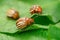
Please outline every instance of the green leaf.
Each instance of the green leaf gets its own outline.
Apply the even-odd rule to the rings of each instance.
[[[50,36],[49,40],[55,39],[56,40],[60,40],[60,35],[59,37],[60,33],[60,23],[59,23],[55,25],[51,25],[49,29],[49,38]]]
[[[59,35],[60,35],[60,23],[59,22],[60,22],[60,0],[0,0],[0,40],[32,40],[33,39],[33,40],[60,40],[60,36]],[[7,10],[11,8],[13,8],[16,9],[19,12],[19,15],[21,19],[21,17],[27,17],[30,18],[31,17],[34,18],[34,20],[35,21],[34,24],[31,25],[26,27],[28,27],[22,30],[18,30],[16,26],[16,20],[14,20],[10,18],[7,18],[6,13],[7,13]],[[33,16],[30,14],[29,10],[32,5],[40,5],[42,7],[43,10],[42,10],[42,15],[34,15]],[[56,23],[58,23],[57,25]],[[34,31],[33,29],[35,29]],[[46,29],[48,29],[47,31]],[[51,26],[48,26],[51,25]],[[56,24],[56,25],[55,24]],[[24,31],[24,32],[23,32]]]
[[[53,21],[48,18],[48,16],[44,15],[33,15],[35,16],[30,17],[34,19],[35,24],[46,25],[46,26],[51,24],[55,24]]]
[[[33,40],[31,39],[36,40],[47,40],[47,30],[42,29],[38,29],[38,30],[27,31],[19,33],[19,32],[13,34],[7,33],[0,33],[0,40]]]
[[[43,10],[42,12],[42,15],[47,15],[48,19],[50,19],[50,21],[47,21],[47,19],[45,19],[46,20],[46,22],[45,21],[42,21],[42,20],[45,20],[43,18],[45,18],[45,17],[42,17],[40,16],[39,19],[40,21],[39,22],[38,21],[36,22],[36,19],[35,22],[37,25],[40,25],[41,24],[41,25],[44,25],[42,26],[43,29],[43,26],[46,26],[47,25],[48,26],[50,24],[51,24],[50,21],[57,22],[60,20],[60,18],[59,18],[60,16],[59,16],[59,13],[60,13],[59,9],[60,10],[60,8],[57,8],[60,7],[59,4],[60,4],[60,1],[59,0],[34,0],[32,1],[32,0],[9,0],[8,2],[7,0],[1,0],[0,2],[1,2],[1,5],[0,5],[0,18],[1,20],[0,20],[0,32],[14,33],[18,31],[15,24],[16,24],[16,20],[14,20],[6,17],[6,12],[8,9],[13,8],[16,9],[17,11],[19,11],[19,15],[20,15],[20,17],[29,17],[30,18],[31,17],[31,14],[29,12],[30,7],[35,4],[35,5],[40,5],[42,7]],[[40,18],[41,17],[41,19]],[[38,26],[37,27],[38,28]],[[48,16],[49,15],[49,16]],[[37,19],[38,20],[38,19]],[[42,19],[42,20],[41,20]],[[37,22],[38,22],[38,23]],[[48,25],[47,24],[48,24]],[[40,28],[40,27],[39,28]]]

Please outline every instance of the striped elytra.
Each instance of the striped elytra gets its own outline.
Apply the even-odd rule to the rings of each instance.
[[[7,16],[14,19],[18,19],[19,17],[19,12],[14,9],[9,9],[7,12]]]
[[[30,13],[33,14],[38,13],[36,14],[41,14],[42,12],[42,8],[41,7],[37,5],[33,5],[30,9]]]
[[[18,29],[22,29],[33,23],[35,21],[31,18],[19,18],[16,23],[16,25]]]

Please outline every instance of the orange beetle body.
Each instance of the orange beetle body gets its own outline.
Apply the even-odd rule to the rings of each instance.
[[[24,28],[28,26],[26,25],[29,25],[34,22],[34,20],[30,18],[19,18],[16,23],[16,25],[19,29],[23,29]]]
[[[7,12],[7,16],[11,18],[15,19],[19,18],[19,12],[13,9],[9,9]]]
[[[32,14],[37,13],[39,13],[37,14],[42,13],[42,8],[40,7],[41,6],[35,5],[30,8],[30,13]]]

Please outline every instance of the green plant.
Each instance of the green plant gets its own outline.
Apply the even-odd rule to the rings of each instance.
[[[60,40],[60,37],[59,34],[60,34],[60,0],[34,0],[32,1],[32,0],[0,0],[0,40]],[[16,20],[12,20],[12,19],[6,17],[6,12],[9,8],[15,8],[17,11],[19,11],[20,14],[20,17],[29,17],[29,18],[31,17],[34,18],[35,21],[35,24],[30,25],[29,27],[23,30],[17,30],[17,28],[15,24],[16,24]],[[42,15],[38,15],[38,17],[35,17],[35,16],[37,16],[37,15],[33,15],[31,16],[31,14],[29,12],[30,7],[35,4],[37,5],[40,5],[42,8],[43,11],[42,11]],[[35,17],[35,18],[34,17]],[[25,30],[25,31],[24,30]]]

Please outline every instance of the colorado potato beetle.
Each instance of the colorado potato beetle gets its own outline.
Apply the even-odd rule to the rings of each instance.
[[[29,25],[33,23],[35,21],[31,18],[19,18],[16,23],[17,28],[22,29],[26,27],[28,26],[26,25]]]
[[[19,12],[13,9],[9,9],[7,12],[7,16],[11,18],[15,19],[19,18]]]
[[[30,13],[32,14],[36,13],[39,14],[40,13],[41,15],[42,11],[42,8],[41,7],[37,5],[33,5],[30,9]]]

